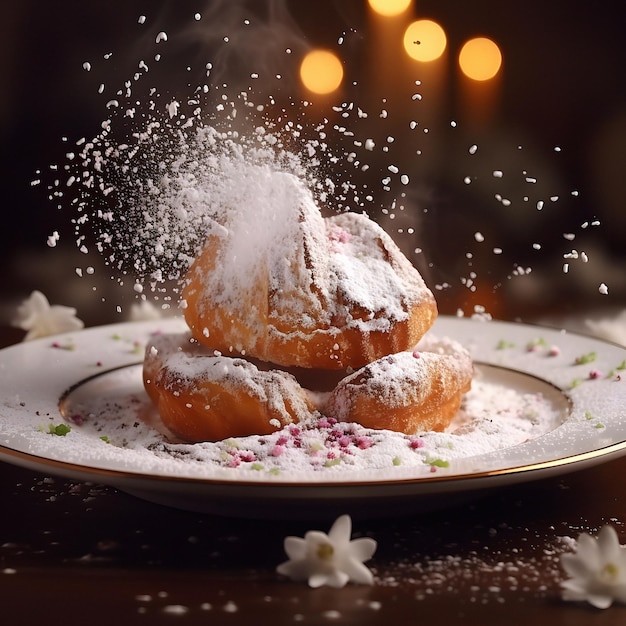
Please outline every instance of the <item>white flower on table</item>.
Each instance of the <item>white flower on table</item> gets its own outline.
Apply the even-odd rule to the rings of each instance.
[[[614,527],[606,525],[600,531],[596,539],[586,533],[582,533],[577,540],[575,553],[561,554],[561,565],[570,578],[561,582],[564,600],[586,601],[595,607],[604,609],[610,607],[614,600],[626,604],[626,550],[620,543]]]
[[[50,305],[44,294],[36,290],[18,307],[16,317],[13,324],[18,327],[28,331],[24,339],[26,341],[70,331],[79,330],[84,327],[84,323],[76,317],[76,308],[59,305]]]
[[[373,575],[363,563],[372,557],[377,547],[376,540],[367,537],[351,540],[352,521],[349,515],[342,515],[335,521],[328,534],[316,530],[307,532],[303,538],[290,536],[285,539],[284,548],[289,560],[277,566],[277,572],[287,576],[294,580],[307,580],[310,586],[315,588],[325,585],[337,588],[343,587],[350,581],[361,584],[373,584]]]

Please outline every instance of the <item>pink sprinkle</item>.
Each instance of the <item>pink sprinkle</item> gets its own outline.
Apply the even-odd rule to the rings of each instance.
[[[561,352],[559,347],[555,345],[552,345],[549,350],[548,355],[551,356],[556,356],[560,355]]]
[[[417,449],[423,447],[425,444],[423,440],[419,438],[415,438],[410,440],[409,445],[411,449]]]
[[[250,451],[241,451],[239,455],[242,461],[247,462],[253,462],[257,460],[256,457],[254,453]]]
[[[437,470],[437,468],[433,465],[430,466],[430,471],[431,473],[435,473]]]
[[[363,450],[368,448],[372,446],[372,441],[370,437],[366,436],[361,436],[357,438],[356,442],[358,447]]]
[[[285,449],[282,445],[275,445],[272,450],[271,452],[272,456],[277,457],[281,456],[283,453]]]
[[[351,442],[351,438],[346,435],[342,435],[344,436],[339,437],[338,442],[341,447],[345,447],[349,446]]]
[[[343,229],[339,228],[333,228],[328,234],[328,238],[332,241],[340,242],[341,243],[346,243],[350,241],[352,236],[349,232]]]
[[[416,351],[413,351],[412,356],[417,359],[421,358],[419,357],[421,356],[419,351],[418,350],[414,350]]]
[[[328,428],[330,425],[328,418],[324,417],[322,417],[318,420],[318,424],[317,422],[319,428]]]
[[[601,371],[597,370],[594,369],[589,372],[589,378],[592,379],[598,379],[603,377],[603,373]]]
[[[623,380],[622,379],[620,374],[617,374],[616,376],[616,380],[619,381]]]
[[[299,427],[292,425],[289,427],[289,431],[292,436],[296,437],[301,435],[301,431]]]
[[[282,435],[277,439],[276,444],[276,446],[283,446],[288,443],[288,439],[286,436]]]
[[[331,450],[327,454],[327,458],[330,459],[335,459],[336,457],[336,456],[335,452]]]

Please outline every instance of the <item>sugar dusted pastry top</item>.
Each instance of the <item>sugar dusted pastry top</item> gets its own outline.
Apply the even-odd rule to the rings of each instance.
[[[210,347],[223,351],[247,355],[286,366],[333,368],[359,367],[383,355],[410,348],[416,343],[432,324],[437,314],[434,298],[417,271],[383,230],[365,215],[349,213],[323,218],[310,192],[299,179],[289,174],[273,172],[251,205],[233,209],[221,225],[210,235],[206,245],[189,270],[183,292],[185,317],[195,337]]]

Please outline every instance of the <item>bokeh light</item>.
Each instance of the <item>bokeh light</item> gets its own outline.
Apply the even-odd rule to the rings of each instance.
[[[478,81],[484,81],[494,78],[501,68],[502,62],[502,54],[497,44],[489,38],[482,37],[478,37],[468,40],[462,47],[459,54],[459,65],[463,74],[472,79]]]
[[[340,87],[343,77],[343,67],[341,61],[337,55],[330,51],[317,49],[309,52],[304,58],[300,66],[300,77],[304,86],[311,92],[322,95],[331,93]]]
[[[439,24],[431,20],[422,19],[414,22],[409,25],[405,31],[404,38],[404,47],[407,53],[412,59],[423,62],[428,62],[433,61],[441,57],[446,48],[447,42],[447,38],[444,30]]]
[[[411,4],[412,0],[368,0],[369,7],[380,15],[389,17],[399,15],[405,12]]]

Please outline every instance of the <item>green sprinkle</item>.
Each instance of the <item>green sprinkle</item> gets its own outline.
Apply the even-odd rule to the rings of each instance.
[[[261,463],[255,462],[250,466],[250,469],[254,470],[259,471],[263,470],[263,466]]]
[[[327,460],[324,464],[324,467],[330,467],[338,465],[341,463],[341,459],[339,458],[334,458],[336,459],[331,459]]]
[[[503,350],[509,348],[514,348],[515,344],[511,342],[504,340],[500,340],[497,345],[496,349],[499,350]]]
[[[538,347],[543,347],[547,346],[547,343],[545,339],[541,338],[537,338],[529,342],[526,346],[528,350],[531,350]]]
[[[575,359],[575,365],[588,364],[594,362],[597,358],[597,352],[590,352],[580,356]]]
[[[429,465],[442,468],[446,468],[450,466],[449,461],[446,461],[438,458],[436,459],[427,459],[426,462]]]
[[[276,475],[275,476],[280,474],[280,470],[279,469],[274,467],[275,468],[273,468],[269,470],[269,474],[274,475]]]
[[[402,460],[399,456],[395,456],[392,461],[392,462],[394,466],[398,466],[402,464]]]
[[[108,444],[110,443],[108,436],[101,436],[100,439],[104,442]]]
[[[119,334],[116,333],[112,335],[112,339],[115,340],[122,340],[122,336]]]
[[[60,436],[65,436],[71,431],[71,427],[66,424],[62,423],[58,425],[49,424],[49,433],[53,435]]]
[[[311,442],[309,447],[311,452],[318,452],[324,449],[324,445],[319,441],[315,440]]]
[[[593,416],[590,411],[586,410],[584,415],[586,420],[590,420],[593,419]]]
[[[570,385],[571,390],[572,389],[579,386],[582,382],[582,380],[580,379],[574,379]]]
[[[614,369],[621,370],[626,370],[626,360],[623,360],[620,365],[619,365]]]
[[[598,423],[594,425],[594,428],[599,429],[604,429],[605,427],[602,423]]]

